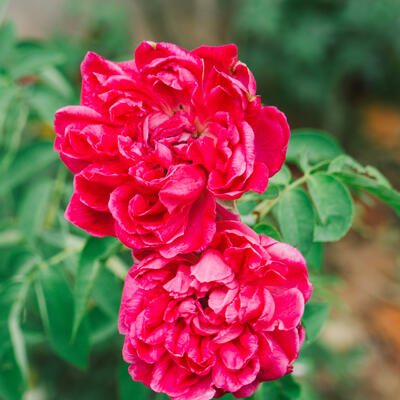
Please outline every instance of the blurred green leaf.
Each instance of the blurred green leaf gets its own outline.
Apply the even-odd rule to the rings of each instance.
[[[351,226],[353,214],[353,202],[350,194],[348,190],[339,180],[332,176],[325,173],[318,173],[310,175],[307,179],[307,183],[310,195],[316,210],[316,222],[314,230],[314,240],[323,242],[334,241],[338,240],[345,235]]]
[[[150,390],[145,385],[140,382],[133,381],[133,380],[128,371],[128,364],[122,361],[118,369],[119,396],[119,400],[133,400],[131,399],[143,400],[148,399]]]
[[[63,62],[64,58],[63,54],[53,49],[42,47],[25,46],[16,49],[15,59],[11,68],[10,69],[10,74],[13,79],[18,79],[27,76],[33,75],[38,73],[50,66],[57,65]]]
[[[33,253],[29,252],[24,253],[20,252],[12,260],[14,276],[12,280],[2,281],[0,288],[0,398],[9,399],[21,399],[26,386],[28,375],[28,362],[27,351],[24,337],[21,326],[21,322],[23,318],[23,313],[29,289],[32,282],[32,275],[28,276],[34,266],[35,266],[37,259]]]
[[[254,230],[260,235],[265,235],[271,237],[276,240],[281,241],[282,241],[281,235],[279,233],[277,229],[273,226],[269,224],[264,223],[260,223],[254,227]]]
[[[0,398],[6,400],[21,400],[25,391],[26,385],[19,368],[15,359],[15,355],[9,346],[0,356]]]
[[[277,385],[281,388],[282,393],[289,399],[297,399],[300,397],[301,393],[301,388],[300,386],[295,380],[291,374],[287,374],[289,375],[284,376],[277,381]]]
[[[12,101],[8,108],[7,115],[4,124],[4,139],[5,154],[0,164],[0,173],[4,173],[12,162],[21,144],[22,134],[28,119],[29,109],[27,105],[16,98],[15,101]]]
[[[324,245],[320,242],[314,242],[311,247],[305,258],[306,258],[307,265],[309,265],[320,271],[322,270],[323,266]]]
[[[257,194],[256,192],[255,196],[260,199],[273,199],[279,196],[279,185],[273,184],[269,184],[267,189],[264,193],[260,194]]]
[[[74,320],[72,333],[72,337],[74,340],[76,334],[85,314],[88,302],[101,265],[99,261],[110,254],[110,251],[119,247],[119,241],[112,237],[96,238],[98,237],[89,237],[81,253],[79,264],[75,279],[74,296],[74,303],[75,307]]]
[[[122,290],[122,285],[120,280],[106,268],[101,268],[97,277],[96,282],[93,288],[92,295],[96,303],[102,311],[104,311],[109,317],[113,318],[117,321],[120,304],[121,300]]]
[[[302,321],[304,325],[306,332],[306,337],[308,342],[314,341],[318,336],[321,330],[329,315],[330,308],[329,304],[308,302],[305,307],[305,309]]]
[[[31,87],[27,87],[24,92],[26,99],[30,106],[36,113],[40,119],[46,122],[50,125],[53,126],[55,112],[60,108],[64,106],[66,102],[65,98],[53,89],[42,85],[36,85]]]
[[[0,66],[4,63],[11,54],[16,42],[16,38],[15,25],[12,21],[5,21],[0,28]],[[1,8],[1,2],[0,4],[0,10]]]
[[[57,354],[69,362],[81,368],[86,368],[88,360],[89,348],[89,331],[85,320],[82,322],[73,342],[71,339],[73,320],[73,298],[71,290],[63,274],[61,267],[59,265],[50,267],[41,267],[36,288],[37,296],[41,317],[52,347]]]
[[[40,72],[40,76],[42,80],[46,85],[54,90],[63,97],[67,99],[71,98],[74,93],[74,89],[71,84],[57,68],[53,67],[50,67],[45,69]]]
[[[239,214],[243,215],[247,215],[251,213],[257,204],[256,200],[248,199],[245,197],[241,198],[243,199],[239,199],[236,204],[237,204],[237,208],[239,212]]]
[[[31,241],[43,227],[43,223],[48,209],[48,205],[52,188],[52,181],[48,180],[44,180],[35,183],[29,186],[19,207],[19,228],[23,236],[29,241]]]
[[[262,382],[257,390],[254,395],[255,400],[287,400],[286,398],[282,399],[282,397],[278,388],[275,382]]]
[[[301,388],[290,373],[278,380],[269,382],[263,382],[259,387],[254,396],[255,400],[260,400],[264,399],[269,400],[285,400],[298,399],[301,394]]]
[[[18,153],[14,160],[11,163],[7,170],[0,175],[0,180],[2,183],[0,186],[0,196],[8,192],[16,186],[20,184],[43,169],[47,167],[58,158],[57,152],[54,152],[52,143],[42,141],[44,142],[37,142],[28,146]]]
[[[288,161],[295,162],[300,166],[300,161],[306,157],[308,162],[313,165],[323,161],[331,160],[343,153],[343,152],[336,140],[322,132],[311,129],[298,129],[293,131],[289,142],[286,159]]]
[[[94,307],[89,309],[86,317],[89,322],[90,328],[90,343],[91,347],[104,345],[108,345],[108,341],[116,338],[120,339],[118,331],[118,316],[111,317],[108,315],[102,312],[102,310],[96,307]],[[119,305],[116,310],[119,311]]]
[[[284,241],[298,248],[303,254],[307,253],[311,246],[313,241],[314,227],[314,214],[311,202],[307,194],[303,189],[297,188],[293,188],[284,194],[273,210],[278,221],[281,233]]]
[[[20,324],[21,315],[28,292],[30,287],[31,281],[26,278],[23,282],[19,283],[18,292],[15,301],[11,308],[8,322],[10,332],[10,336],[13,347],[15,358],[22,375],[26,381],[28,377],[28,365],[27,352],[25,342]]]
[[[13,100],[16,93],[16,88],[13,86],[1,86],[0,89],[0,145],[2,145],[4,141],[4,125],[8,111],[9,107]]]

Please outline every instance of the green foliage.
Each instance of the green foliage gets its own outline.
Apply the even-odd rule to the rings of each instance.
[[[348,190],[340,181],[333,176],[322,172],[311,175],[307,180],[307,184],[311,198],[315,208],[317,217],[317,223],[315,224],[314,241],[321,242],[336,241],[346,234],[350,227],[352,222],[353,212],[353,206],[352,199]]]
[[[301,394],[301,387],[295,380],[292,375],[287,375],[274,382],[266,382],[262,383],[255,396],[256,398],[272,400],[285,400],[298,399]]]
[[[120,366],[118,369],[119,393],[121,400],[144,399],[148,397],[150,391],[147,387],[142,384],[138,382],[134,382],[129,374],[126,362],[121,362]]]
[[[314,228],[314,213],[311,202],[307,194],[303,189],[297,187],[285,192],[275,207],[275,213],[279,226],[284,241],[298,248],[302,253],[306,254],[310,248],[313,240]]]
[[[42,321],[51,345],[54,351],[60,356],[69,362],[81,368],[86,368],[88,360],[89,344],[89,328],[86,323],[82,323],[79,330],[71,341],[74,304],[74,300],[72,291],[61,269],[57,268],[50,268],[43,266],[39,272],[36,285],[37,297]]]
[[[39,173],[57,159],[57,155],[54,151],[51,143],[39,141],[23,149],[18,153],[11,164],[7,168],[0,177],[2,184],[0,187],[0,194],[6,193],[20,184],[26,182],[26,180]]]
[[[78,267],[75,278],[75,292],[74,296],[75,304],[75,312],[72,335],[72,339],[75,338],[79,327],[84,317],[91,293],[95,284],[101,265],[101,261],[109,257],[112,252],[112,250],[120,246],[119,242],[114,238],[109,237],[103,238],[90,237],[82,250]]]
[[[246,214],[250,214],[248,202],[258,198],[258,203],[254,209],[254,221],[247,216],[248,221],[261,225],[268,220],[270,211],[272,212],[284,241],[296,247],[308,258],[309,252],[314,251],[315,268],[321,269],[321,261],[316,261],[315,247],[317,243],[336,241],[345,235],[351,227],[353,216],[353,200],[349,190],[353,189],[356,196],[362,190],[369,192],[385,202],[399,215],[400,195],[377,169],[370,166],[364,167],[342,152],[337,143],[326,134],[307,130],[298,130],[293,132],[288,151],[287,163],[300,167],[304,174],[297,179],[292,178],[287,165],[271,181],[280,188],[278,196],[267,196],[268,190],[262,195],[249,195],[242,200],[246,206]]]
[[[369,192],[385,202],[394,209],[396,213],[400,216],[400,193],[392,188],[391,184],[388,181],[377,169],[371,166],[364,167],[347,155],[344,155],[333,160],[329,165],[328,172],[335,176],[351,187],[357,190],[364,190]]]
[[[288,147],[286,159],[289,162],[295,162],[302,168],[302,161],[306,159],[309,164],[313,165],[323,161],[331,160],[343,153],[343,152],[335,140],[331,137],[319,131],[307,129],[299,129],[294,131]]]
[[[306,330],[306,334],[307,342],[311,342],[316,339],[328,317],[330,307],[328,304],[309,302],[311,303],[306,304],[305,311],[303,317],[303,323]]]
[[[308,266],[313,268],[319,271],[321,271],[321,270],[323,266],[324,250],[324,246],[322,242],[314,242],[306,256],[306,261]]]
[[[282,241],[282,240],[281,236],[276,228],[272,225],[264,223],[261,223],[254,226],[254,230],[260,235],[264,235],[269,236],[275,239],[275,240]]]

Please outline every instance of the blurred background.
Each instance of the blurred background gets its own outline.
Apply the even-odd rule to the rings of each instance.
[[[52,120],[55,110],[63,105],[79,103],[79,65],[88,49],[114,61],[131,59],[135,48],[142,40],[169,41],[188,49],[204,44],[217,45],[233,42],[238,45],[240,59],[253,71],[263,103],[275,105],[285,112],[292,128],[309,127],[321,129],[335,136],[345,150],[363,164],[371,164],[380,169],[397,189],[400,185],[400,2],[395,0],[66,0],[2,0],[0,52],[1,75],[15,63],[15,56],[6,56],[13,45],[19,49],[19,67],[11,73],[15,86],[28,94],[21,103],[8,103],[8,111],[3,107],[8,97],[0,92],[0,124],[22,124],[20,142],[53,140]],[[393,212],[380,202],[369,197],[358,199],[353,230],[339,242],[326,246],[324,257],[324,275],[319,277],[333,308],[317,343],[305,347],[295,369],[295,375],[303,385],[302,400],[344,399],[395,400],[400,392],[400,257],[399,253],[400,227]],[[33,350],[30,356],[36,366],[30,377],[33,389],[28,399],[94,399],[135,398],[136,393],[123,388],[131,382],[125,379],[126,367],[122,368],[118,379],[121,340],[118,335],[98,337],[86,372],[68,365],[42,345],[42,339],[32,331],[29,339]],[[52,161],[35,179],[38,183],[50,179],[69,187],[72,178],[63,176],[58,163]],[[5,217],[1,229],[12,223],[16,210],[20,207],[18,194],[12,207],[2,199],[0,206]],[[0,234],[0,255],[7,255],[0,271],[2,277],[10,264],[17,261],[5,251],[11,238]],[[56,208],[47,220],[62,215],[63,203],[57,199]],[[17,191],[22,195],[26,190],[24,182]],[[42,65],[43,58],[49,62],[45,69]]]

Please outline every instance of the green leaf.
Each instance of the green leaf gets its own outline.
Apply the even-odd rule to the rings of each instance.
[[[368,165],[365,168],[365,173],[371,177],[379,184],[383,186],[388,188],[392,188],[391,184],[385,176],[376,168],[372,166]]]
[[[3,129],[7,114],[8,114],[9,107],[12,102],[14,98],[15,94],[16,91],[14,86],[1,86],[0,89],[0,144],[2,144],[4,139],[3,140],[4,129]]]
[[[311,247],[305,258],[306,258],[306,261],[307,265],[311,266],[316,269],[320,271],[322,270],[323,266],[324,247],[323,243],[319,242],[314,242]]]
[[[48,207],[48,205],[52,188],[52,181],[48,180],[44,180],[33,184],[28,188],[19,208],[19,228],[23,236],[29,241],[30,241],[41,231]]]
[[[293,188],[284,194],[273,210],[278,221],[281,233],[284,241],[296,247],[304,254],[306,254],[312,245],[314,229],[314,214],[311,202],[307,194],[303,189],[297,188]]]
[[[350,194],[347,188],[337,179],[331,175],[324,173],[311,174],[307,179],[307,183],[310,195],[316,210],[316,222],[314,232],[314,240],[323,242],[334,241],[338,240],[345,235],[351,226],[353,215],[353,202]]]
[[[118,240],[112,237],[96,238],[98,237],[89,237],[82,251],[75,279],[74,298],[75,309],[72,336],[74,338],[82,321],[85,314],[92,290],[101,265],[100,260],[108,256],[113,249],[116,249],[119,244]]]
[[[2,174],[6,171],[10,164],[13,160],[20,146],[22,137],[22,133],[25,127],[28,118],[29,110],[28,106],[18,99],[14,99],[8,107],[6,118],[4,122],[4,137],[5,141],[4,146],[6,149],[6,153],[1,161],[0,170]]]
[[[27,47],[17,47],[16,56],[10,71],[11,77],[14,79],[18,79],[22,77],[38,73],[50,66],[57,65],[63,62],[64,58],[63,54],[49,48],[45,48],[34,46],[29,46]]]
[[[70,98],[74,95],[74,90],[71,84],[64,76],[59,70],[53,67],[50,67],[43,70],[40,74],[41,78],[45,84],[53,89],[58,93],[65,98]]]
[[[89,321],[90,329],[90,343],[91,347],[102,345],[107,345],[109,340],[114,336],[120,338],[118,331],[118,316],[111,317],[103,312],[98,308],[94,307],[88,311],[87,316],[87,320]],[[119,311],[119,305],[116,310]]]
[[[329,163],[328,172],[328,173],[348,171],[351,172],[356,172],[360,174],[362,174],[365,172],[365,168],[359,163],[351,157],[345,154],[342,154],[334,159]]]
[[[14,268],[14,274],[13,279],[1,282],[0,299],[0,398],[11,399],[21,399],[26,386],[28,375],[28,360],[25,340],[21,326],[26,300],[33,277],[28,275],[36,264],[37,260],[36,256],[30,252],[20,252],[13,257],[11,261]]]
[[[239,212],[240,215],[247,215],[251,213],[254,209],[257,204],[257,202],[256,201],[251,199],[247,199],[244,197],[238,201],[237,202],[237,208]]]
[[[267,189],[264,193],[260,194],[255,193],[256,197],[259,199],[273,199],[279,196],[279,185],[273,184],[269,184]]]
[[[330,307],[328,304],[320,303],[310,303],[310,302],[306,304],[302,322],[305,328],[307,341],[310,342],[314,341],[318,336],[323,326],[329,315]]]
[[[10,21],[5,21],[0,28],[0,65],[2,65],[8,58],[11,54],[14,48],[16,40],[16,31],[14,22]],[[0,7],[1,9],[1,4]]]
[[[331,161],[327,172],[335,176],[345,183],[356,189],[361,189],[367,191],[383,201],[393,208],[396,213],[400,216],[400,194],[397,190],[393,189],[390,183],[375,167],[369,166],[364,167],[348,155],[343,155]]]
[[[255,400],[287,400],[296,399],[300,398],[301,392],[301,387],[295,380],[291,374],[290,374],[283,377],[278,380],[269,382],[263,382],[257,391],[254,396]]]
[[[273,382],[262,382],[257,390],[254,395],[255,400],[282,400],[282,396],[280,395],[280,391],[278,387],[275,382],[271,381]],[[288,400],[285,396],[283,400]],[[233,396],[232,397],[234,400]]]
[[[20,283],[19,284],[17,297],[11,309],[8,322],[10,334],[15,356],[15,359],[20,369],[22,375],[26,381],[28,377],[28,361],[26,348],[25,344],[25,340],[23,336],[22,331],[20,324],[21,315],[23,310],[24,305],[30,286],[30,280],[25,279],[24,282]]]
[[[392,187],[390,183],[386,177],[376,168],[372,166],[368,165],[365,167],[363,166],[351,157],[347,155],[341,155],[330,162],[328,169],[328,173],[338,173],[345,172],[354,173],[357,175],[368,177],[380,185],[391,189]]]
[[[300,397],[301,393],[301,388],[300,386],[295,380],[291,374],[287,374],[289,375],[284,376],[277,381],[277,385],[281,388],[282,393],[289,399],[297,399]]]
[[[25,97],[31,108],[35,111],[39,118],[47,123],[52,126],[53,124],[55,112],[64,105],[66,101],[65,98],[58,93],[53,89],[47,87],[43,85],[36,85],[32,87],[27,87],[24,91]]]
[[[309,164],[313,165],[326,160],[331,160],[343,153],[343,151],[335,140],[331,137],[320,131],[311,129],[298,129],[293,132],[289,141],[289,144],[287,152],[286,160],[290,162],[296,162],[299,166],[301,160],[303,165],[305,158]]]
[[[143,400],[148,399],[150,390],[145,385],[140,382],[133,381],[133,380],[128,371],[128,364],[122,361],[118,369],[119,395],[119,400],[133,400],[131,399]]]
[[[89,350],[89,333],[86,321],[82,322],[73,342],[71,337],[73,322],[73,305],[74,305],[72,293],[60,265],[49,267],[45,266],[40,269],[38,280],[36,287],[37,296],[41,317],[52,348],[59,356],[78,367],[83,368],[87,366]]]
[[[26,384],[24,379],[18,366],[13,352],[10,346],[8,346],[0,357],[0,398],[6,400],[21,400],[26,388]],[[3,328],[0,324],[0,329],[4,329]],[[1,344],[4,346],[4,343]]]
[[[0,175],[0,179],[1,183],[0,188],[0,195],[8,192],[15,187],[31,177],[39,173],[43,169],[47,167],[58,158],[57,152],[54,152],[52,143],[42,141],[44,142],[37,142],[25,148],[20,152],[19,152],[6,171]]]
[[[280,185],[284,185],[284,186],[288,185],[291,179],[291,174],[290,169],[286,166],[288,165],[283,164],[282,168],[271,178],[269,180],[269,185],[273,184]]]
[[[277,229],[273,226],[269,224],[264,223],[260,223],[254,227],[254,230],[260,235],[265,235],[271,237],[276,240],[281,241],[282,241],[282,239]]]
[[[93,288],[92,295],[96,303],[102,311],[112,318],[116,319],[117,321],[120,304],[122,292],[122,288],[121,281],[113,274],[109,270],[105,268],[101,268],[97,277],[96,282]]]
[[[400,193],[394,189],[388,187],[378,182],[373,179],[366,176],[358,175],[354,173],[348,172],[335,172],[333,175],[342,181],[355,188],[362,189],[367,191],[383,201],[389,205],[395,211],[398,216],[400,216]]]

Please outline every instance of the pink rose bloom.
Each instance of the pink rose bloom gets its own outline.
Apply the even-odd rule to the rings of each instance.
[[[210,246],[200,255],[193,253],[167,259],[157,254],[148,255],[138,265],[131,268],[125,282],[119,317],[119,330],[125,337],[123,352],[124,361],[130,363],[129,371],[133,379],[142,382],[157,392],[164,392],[173,399],[186,400],[206,400],[231,392],[237,398],[250,396],[257,388],[260,382],[278,379],[292,370],[291,364],[298,356],[305,334],[301,321],[306,301],[310,298],[312,286],[309,281],[304,258],[295,248],[265,236],[259,236],[244,224],[234,221],[217,221],[217,232]]]
[[[210,242],[215,231],[215,199],[236,199],[249,190],[264,192],[269,178],[279,170],[284,160],[289,136],[289,129],[284,115],[274,107],[263,107],[256,91],[254,77],[246,66],[237,60],[237,46],[201,47],[190,52],[171,44],[143,42],[136,50],[134,60],[120,63],[111,62],[93,53],[88,53],[82,64],[82,82],[81,105],[62,108],[56,114],[55,123],[56,137],[55,148],[66,165],[75,175],[74,194],[66,211],[66,219],[95,236],[116,236],[125,244],[134,249],[149,248],[160,252],[165,257],[204,249]]]

